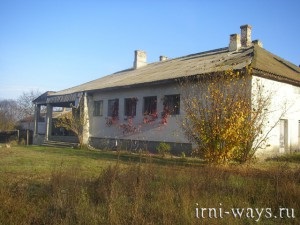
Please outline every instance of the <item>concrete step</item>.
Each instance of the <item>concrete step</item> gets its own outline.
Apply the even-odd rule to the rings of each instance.
[[[44,141],[44,144],[43,142],[42,146],[53,147],[59,147],[64,148],[68,147],[73,148],[78,145],[78,143],[64,142],[57,141],[47,140],[49,141]]]

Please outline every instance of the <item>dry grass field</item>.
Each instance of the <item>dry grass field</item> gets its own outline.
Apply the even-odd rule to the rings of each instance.
[[[298,154],[271,159],[267,161],[244,165],[212,166],[195,159],[167,157],[163,158],[147,154],[134,154],[61,148],[39,147],[35,146],[25,147],[18,146],[10,148],[0,147],[0,224],[10,225],[73,224],[154,224],[210,224],[300,224],[300,155]]]

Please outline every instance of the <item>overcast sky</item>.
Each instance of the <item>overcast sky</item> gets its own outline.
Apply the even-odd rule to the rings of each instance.
[[[300,0],[253,0],[249,1],[233,0],[150,0],[115,1],[85,0],[0,0],[0,99],[15,99],[23,93],[31,90],[48,91],[57,91],[81,84],[118,71],[132,67],[134,50],[138,49],[147,51],[148,62],[158,61],[160,54],[173,58],[204,51],[229,46],[229,34],[240,33],[240,25],[248,24],[252,25],[252,40],[259,39],[263,42],[264,48],[297,65],[300,65],[300,38],[299,19]]]

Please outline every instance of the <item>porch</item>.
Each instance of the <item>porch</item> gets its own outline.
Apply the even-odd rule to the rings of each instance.
[[[66,95],[60,96],[50,95],[56,92],[46,92],[33,101],[35,105],[34,130],[33,140],[33,144],[38,145],[47,145],[55,143],[64,143],[74,145],[78,144],[78,138],[70,131],[68,131],[63,128],[56,128],[54,124],[57,118],[65,113],[69,113],[72,107],[78,107],[79,102],[84,93],[77,93]],[[57,110],[58,108],[63,110]],[[65,110],[69,108],[70,110]]]

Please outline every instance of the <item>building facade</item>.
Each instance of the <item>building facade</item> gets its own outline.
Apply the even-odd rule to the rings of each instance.
[[[258,154],[265,155],[298,151],[300,147],[300,69],[295,65],[269,52],[262,47],[262,43],[258,40],[252,41],[251,36],[252,27],[244,24],[241,28],[241,33],[230,35],[228,47],[213,50],[189,55],[173,59],[161,55],[158,62],[147,64],[147,54],[143,51],[135,50],[133,67],[66,90],[46,93],[35,100],[36,108],[36,118],[39,118],[40,107],[43,105],[47,106],[47,113],[44,130],[42,131],[37,119],[35,125],[35,143],[39,143],[56,138],[52,132],[52,115],[53,107],[78,107],[79,102],[83,102],[86,121],[85,129],[84,142],[96,148],[105,149],[119,148],[131,150],[142,149],[153,151],[160,142],[168,142],[172,147],[172,153],[191,152],[193,144],[188,141],[181,130],[180,123],[185,114],[182,101],[182,93],[177,81],[183,77],[187,77],[210,74],[231,69],[237,71],[252,67],[251,81],[249,85],[253,86],[251,98],[255,98],[254,82],[260,82],[273,95],[270,111],[269,126],[263,132],[268,133],[268,140],[264,148],[259,150]]]

